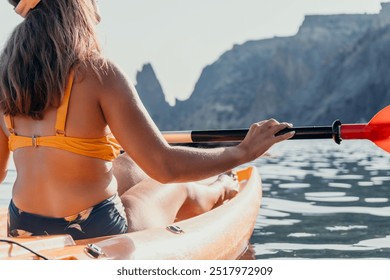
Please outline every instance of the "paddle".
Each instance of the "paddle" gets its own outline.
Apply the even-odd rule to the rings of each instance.
[[[388,152],[390,152],[390,106],[387,106],[376,114],[367,124],[342,124],[338,119],[330,126],[295,127],[291,128],[287,128],[277,133],[276,135],[280,135],[291,131],[295,131],[295,135],[290,139],[332,139],[338,144],[340,144],[341,140],[362,139],[366,139],[372,141],[379,147]],[[164,138],[170,143],[194,143],[217,142],[238,142],[244,139],[249,129],[234,129],[232,130],[220,130],[186,131],[171,131],[163,132]]]

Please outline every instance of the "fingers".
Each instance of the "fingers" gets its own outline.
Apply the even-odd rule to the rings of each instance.
[[[272,134],[275,134],[280,131],[286,128],[291,128],[293,125],[289,123],[285,122],[279,123],[277,120],[273,119],[268,119],[270,120],[261,121],[254,124],[255,128],[257,126],[262,126],[266,128],[267,129],[269,129]]]
[[[276,134],[284,129],[293,127],[292,124],[285,122],[279,123],[277,120],[273,119],[268,119],[270,120],[261,121],[254,124],[255,127],[263,127],[274,137],[276,141],[274,142],[279,142],[291,138],[296,133],[293,131],[284,133],[280,135],[276,136]]]
[[[264,121],[260,121],[256,123],[253,124],[256,126],[261,126],[269,122],[271,122],[271,120],[262,120]]]
[[[22,17],[26,17],[27,15],[30,10],[35,8],[36,6],[40,1],[41,0],[21,0],[15,8],[15,12],[22,16]]]
[[[282,123],[281,123],[272,127],[271,129],[275,139],[276,144],[278,142],[280,142],[289,139],[294,136],[295,132],[296,131],[287,131],[287,132],[280,135],[275,135],[279,132],[287,128],[292,128],[292,124],[284,122]]]
[[[291,138],[295,135],[295,131],[291,131],[287,132],[277,136],[275,136],[276,142],[279,142],[290,139]],[[277,131],[276,133],[284,129],[285,128],[290,128],[292,127],[289,123],[288,125],[283,127],[282,129]]]
[[[276,136],[275,134],[280,131],[293,125],[285,122],[280,123],[274,119],[269,119],[271,120],[262,121],[252,124],[245,138],[241,142],[238,146],[239,150],[250,160],[247,161],[253,160],[264,154],[270,147],[276,143],[286,140],[290,138],[295,134],[292,132]]]

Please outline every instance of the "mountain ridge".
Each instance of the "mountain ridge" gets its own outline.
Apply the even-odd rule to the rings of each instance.
[[[251,123],[262,119],[275,118],[279,120],[292,122],[296,125],[326,125],[338,118],[345,122],[353,122],[368,121],[376,111],[390,103],[390,82],[388,82],[390,55],[387,50],[390,46],[390,33],[387,29],[390,24],[390,3],[382,3],[382,9],[379,14],[325,15],[307,15],[295,36],[290,36],[248,41],[225,52],[213,63],[204,68],[188,100],[177,101],[173,108],[165,101],[163,92],[156,77],[150,74],[152,68],[150,64],[137,75],[137,89],[148,110],[161,130],[172,130],[215,129],[248,127]]]

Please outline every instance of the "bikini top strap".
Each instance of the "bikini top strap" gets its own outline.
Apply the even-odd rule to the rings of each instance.
[[[14,127],[14,121],[13,117],[10,116],[12,115],[4,115],[4,120],[7,128],[10,133],[10,134],[14,135],[15,134]]]
[[[65,136],[65,128],[67,116],[69,101],[74,79],[74,70],[71,70],[69,76],[62,102],[60,106],[57,111],[56,123],[55,127],[57,136]]]

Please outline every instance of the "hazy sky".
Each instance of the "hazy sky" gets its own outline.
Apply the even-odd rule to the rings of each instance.
[[[302,23],[305,15],[312,14],[369,13],[379,13],[381,3],[389,0],[233,0],[98,0],[102,17],[99,27],[99,33],[105,55],[121,67],[127,74],[130,79],[135,83],[135,76],[145,63],[151,63],[165,91],[167,100],[172,103],[175,98],[185,99],[190,95],[203,67],[214,62],[221,54],[230,49],[235,44],[241,44],[248,40],[254,40],[279,36],[290,36],[295,34]],[[16,24],[22,20],[13,10],[6,0],[0,0],[0,43],[1,47]]]

